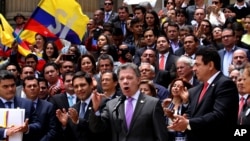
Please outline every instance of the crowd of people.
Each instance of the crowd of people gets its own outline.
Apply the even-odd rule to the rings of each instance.
[[[237,125],[250,125],[250,51],[250,4],[242,0],[238,0],[227,6],[223,6],[223,0],[213,0],[211,5],[205,4],[204,0],[194,0],[194,4],[186,0],[166,0],[164,9],[156,12],[152,7],[138,4],[131,6],[133,11],[129,13],[129,6],[125,3],[117,9],[117,13],[113,8],[113,0],[104,0],[103,9],[96,10],[87,25],[87,30],[80,44],[72,44],[68,41],[62,40],[64,46],[60,51],[55,43],[38,33],[34,36],[36,43],[30,46],[32,53],[22,57],[18,52],[18,46],[15,41],[12,45],[11,52],[0,65],[0,108],[25,108],[25,122],[20,126],[0,127],[0,140],[6,139],[18,132],[23,132],[23,141],[70,141],[95,141],[99,140],[110,141],[209,141],[216,141],[233,135]],[[23,15],[19,14],[13,18],[17,25],[15,31],[17,35],[22,29],[26,19]],[[44,60],[45,64],[39,64],[39,57]]]

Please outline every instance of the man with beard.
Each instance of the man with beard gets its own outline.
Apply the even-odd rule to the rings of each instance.
[[[245,64],[249,61],[248,60],[246,51],[241,49],[236,49],[238,50],[235,50],[233,54],[232,63],[229,67],[229,72],[230,72],[235,69],[239,70],[244,68]]]

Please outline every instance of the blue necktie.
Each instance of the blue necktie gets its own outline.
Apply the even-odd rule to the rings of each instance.
[[[5,107],[8,108],[12,108],[12,102],[11,101],[7,101],[6,103],[5,101]]]
[[[124,35],[126,35],[126,29],[125,22],[121,22],[121,27]]]
[[[85,108],[87,104],[85,102],[81,102],[80,112],[79,116],[80,118],[84,118],[85,112]]]
[[[68,96],[68,100],[70,108],[73,104],[73,100],[74,96]]]

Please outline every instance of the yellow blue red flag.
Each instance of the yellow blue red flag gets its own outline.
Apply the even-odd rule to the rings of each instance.
[[[86,30],[86,26],[89,19],[86,15],[83,14],[80,5],[74,0],[41,0],[37,7],[26,24],[20,36],[21,39],[30,44],[34,44],[35,40],[35,34],[38,33],[44,36],[49,39],[55,39],[55,41],[59,39],[65,39],[69,41],[73,44],[80,44]]]

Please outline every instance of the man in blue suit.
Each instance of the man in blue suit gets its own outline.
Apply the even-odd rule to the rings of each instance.
[[[6,70],[0,70],[0,108],[17,108],[25,109],[25,120],[23,125],[21,126],[14,126],[16,125],[7,128],[3,127],[0,127],[0,140],[2,140],[6,139],[10,136],[11,136],[15,133],[20,132],[24,132],[23,141],[31,141],[33,140],[31,136],[30,135],[38,133],[41,129],[41,125],[38,119],[34,108],[31,101],[26,99],[20,98],[15,96],[16,90],[15,79],[14,75],[10,72]]]
[[[32,134],[33,139],[38,141],[51,141],[55,139],[56,131],[56,121],[55,110],[53,104],[47,101],[39,99],[38,97],[40,89],[38,79],[33,76],[29,76],[25,78],[23,82],[23,89],[28,99],[32,100],[33,104],[34,107],[38,116],[38,118],[41,123],[42,130],[41,130],[39,134]]]

